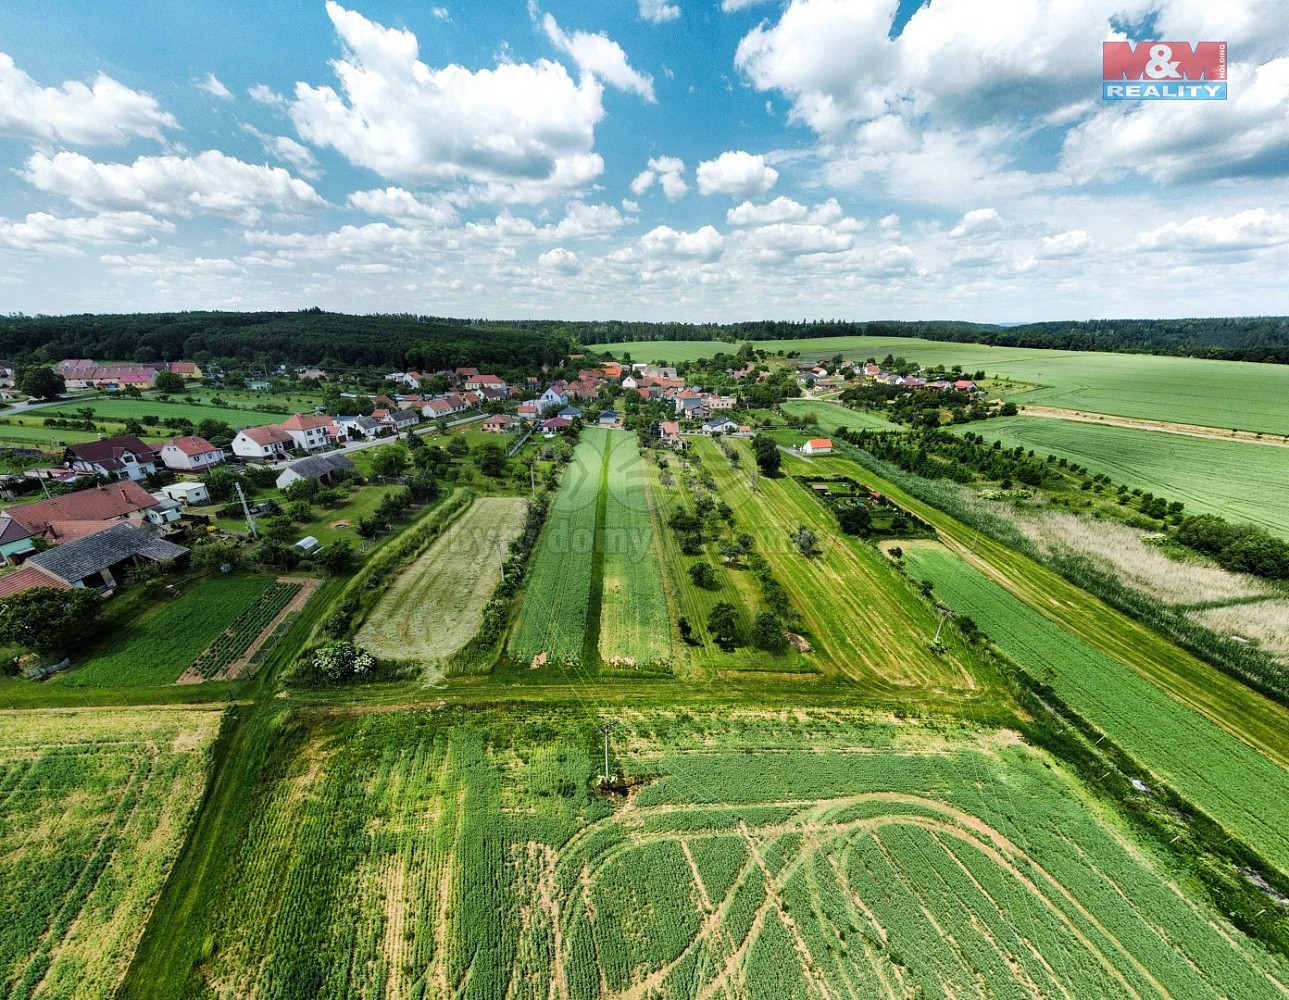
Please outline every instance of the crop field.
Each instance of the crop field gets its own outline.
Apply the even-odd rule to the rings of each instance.
[[[796,416],[812,415],[817,418],[819,434],[829,437],[839,427],[861,430],[896,430],[900,427],[874,413],[851,409],[842,405],[814,400],[789,400],[780,405],[780,409],[786,414]]]
[[[241,613],[232,623],[191,665],[190,670],[203,679],[210,679],[225,671],[244,655],[276,617],[302,591],[302,583],[278,580],[261,592],[254,602]]]
[[[221,712],[177,709],[0,713],[0,884],[3,888],[0,928],[0,994],[12,1000],[24,998],[111,998],[126,970],[158,892],[181,845],[205,785],[209,748],[219,730]]]
[[[274,582],[271,576],[244,576],[213,577],[198,584],[176,599],[168,600],[156,611],[139,620],[107,634],[83,665],[56,678],[57,683],[85,687],[128,687],[172,684],[210,646],[246,612]]]
[[[609,431],[588,429],[582,435],[564,475],[529,566],[526,589],[508,645],[509,655],[525,664],[544,654],[549,662],[578,664],[582,661],[592,587],[600,583],[592,577],[599,505],[612,439]]]
[[[413,564],[407,567],[394,581],[359,629],[356,641],[379,658],[432,663],[459,651],[478,630],[484,606],[499,581],[498,546],[503,551],[522,530],[526,506],[522,497],[479,497]]]
[[[662,555],[658,536],[657,517],[646,484],[646,471],[634,436],[617,435],[614,439],[609,463],[603,539],[603,581],[599,641],[599,653],[606,664],[621,666],[669,666],[672,659],[671,624],[663,578]]]
[[[1190,801],[1202,807],[1215,821],[1282,870],[1289,870],[1289,772],[1194,711],[1164,693],[1123,664],[1097,650],[1034,609],[936,543],[904,542],[904,558],[915,578],[932,580],[937,598],[961,614],[967,614],[1012,659],[1036,679],[1050,686],[1062,700]]]
[[[1231,519],[1258,523],[1282,535],[1289,535],[1289,511],[1282,499],[1289,487],[1289,449],[1240,441],[1226,441],[1056,419],[1019,416],[963,425],[990,440],[1002,440],[1004,447],[1021,446],[1043,456],[1053,453],[1121,483],[1186,503],[1188,513],[1215,513]]]
[[[930,341],[917,338],[836,337],[758,342],[754,346],[771,352],[781,350],[829,356],[839,353],[861,360],[892,354],[925,364],[961,364],[966,371],[985,370],[990,377],[1001,376],[1035,386],[1009,396],[1017,402],[1125,416],[1289,435],[1289,415],[1282,403],[1289,391],[1289,366],[1140,355],[998,347]],[[594,346],[593,350],[630,351],[636,361],[680,361],[708,357],[721,350],[732,354],[733,345],[698,341],[658,341]]]
[[[754,713],[735,710],[705,717],[682,713],[626,713],[614,742],[617,767],[648,779],[624,808],[589,791],[597,761],[585,712],[551,712],[518,720],[503,713],[387,713],[311,718],[306,732],[265,772],[241,852],[209,921],[201,975],[210,995],[222,997],[511,997],[515,998],[965,996],[1164,998],[1282,998],[1289,967],[1245,938],[1058,767],[1007,732],[874,722],[855,713]]]
[[[803,616],[805,632],[813,648],[809,657],[834,673],[890,695],[900,690],[919,689],[922,696],[935,692],[959,696],[976,688],[977,682],[969,668],[954,654],[942,657],[929,652],[925,641],[935,630],[935,616],[890,567],[874,547],[845,538],[837,529],[835,518],[790,476],[817,471],[801,459],[784,455],[783,474],[777,479],[760,478],[754,492],[743,474],[736,472],[711,441],[696,441],[695,448],[714,475],[722,498],[734,509],[740,529],[749,531],[790,597],[792,606]],[[806,525],[820,540],[820,553],[807,559],[787,537],[798,525]],[[750,447],[739,441],[744,468],[755,464]]]

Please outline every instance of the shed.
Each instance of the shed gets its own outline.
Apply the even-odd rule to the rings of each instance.
[[[305,555],[310,555],[316,552],[322,548],[321,544],[315,536],[310,535],[303,538],[296,543],[293,547],[298,551]]]

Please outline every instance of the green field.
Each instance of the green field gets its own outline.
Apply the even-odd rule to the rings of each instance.
[[[125,973],[158,892],[181,845],[205,786],[209,747],[218,733],[221,711],[152,709],[0,713],[0,914],[0,994],[8,998],[111,998]]]
[[[662,554],[657,528],[658,517],[645,484],[647,474],[634,436],[616,435],[610,455],[603,538],[602,588],[599,645],[600,657],[608,664],[623,667],[655,666],[671,669],[673,656],[672,633],[663,577]]]
[[[842,405],[814,400],[790,400],[784,402],[780,407],[785,414],[796,416],[812,415],[817,418],[818,433],[825,436],[831,435],[839,427],[858,430],[899,430],[899,426],[874,413],[851,409]]]
[[[882,724],[848,713],[758,713],[734,710],[717,714],[626,713],[614,742],[617,767],[653,780],[621,811],[588,791],[597,760],[584,739],[591,720],[579,712],[457,717],[395,712],[311,720],[292,740],[279,743],[256,793],[245,846],[222,887],[219,905],[199,915],[195,932],[209,940],[199,975],[213,997],[508,997],[512,998],[914,996],[1266,998],[1283,996],[1289,968],[1251,943],[1177,879],[1169,865],[1042,755],[1006,733]]]
[[[156,610],[137,620],[105,634],[85,661],[70,672],[57,676],[56,683],[85,687],[114,687],[147,686],[173,683],[228,628],[248,609],[273,582],[272,576],[239,576],[213,577],[199,582],[178,598],[168,599]]]
[[[932,580],[937,597],[960,614],[967,614],[1012,659],[1037,680],[1051,687],[1070,707],[1127,750],[1149,770],[1280,869],[1289,871],[1289,773],[1195,712],[1169,697],[1130,669],[1087,644],[936,543],[905,542],[902,546],[909,570],[916,578]]]
[[[592,588],[599,585],[592,572],[600,502],[612,441],[610,432],[597,429],[585,430],[565,471],[529,566],[524,596],[509,640],[508,651],[513,658],[526,664],[543,654],[556,664],[582,664]]]
[[[381,659],[434,663],[457,652],[474,636],[482,619],[483,608],[500,579],[498,556],[522,530],[525,516],[525,501],[517,497],[479,497],[426,551],[394,580],[362,625],[355,640]]]
[[[1289,535],[1289,507],[1283,499],[1289,489],[1289,448],[1238,441],[1227,441],[1055,419],[1021,416],[974,423],[960,428],[981,434],[987,441],[1002,440],[1004,447],[1023,447],[1041,457],[1051,453],[1110,477],[1114,482],[1184,502],[1188,513],[1215,513],[1233,520],[1256,522],[1282,535]]]
[[[1289,366],[1139,355],[996,347],[928,341],[918,338],[836,337],[798,340],[756,342],[754,346],[771,352],[781,350],[830,356],[839,352],[851,359],[882,358],[889,353],[925,364],[960,364],[967,371],[985,370],[990,377],[1001,376],[1040,387],[1011,394],[1016,402],[1149,419],[1289,435],[1289,412],[1282,403],[1289,393]],[[734,345],[699,341],[658,341],[593,346],[591,350],[629,351],[635,361],[691,361],[721,351],[732,353]]]
[[[49,428],[43,426],[43,422],[38,415],[41,411],[0,421],[0,447],[37,448],[60,451],[64,445],[81,443],[98,439],[100,435],[95,432]],[[22,423],[11,422],[20,420]]]

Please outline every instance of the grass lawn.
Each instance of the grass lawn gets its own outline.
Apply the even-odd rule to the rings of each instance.
[[[829,356],[840,353],[861,361],[871,356],[880,360],[888,353],[924,364],[961,364],[966,371],[985,370],[989,376],[999,375],[1040,388],[1026,388],[1011,396],[1016,402],[1151,419],[1289,435],[1289,412],[1282,402],[1289,394],[1289,366],[1142,355],[1016,348],[929,341],[920,338],[836,337],[755,342],[759,349]],[[674,362],[708,357],[719,351],[733,353],[734,346],[719,342],[689,341],[660,341],[592,346],[591,350],[630,351],[635,360]]]
[[[48,450],[61,452],[63,445],[98,440],[101,435],[96,432],[43,427],[43,420],[38,416],[42,410],[24,416],[0,419],[0,447],[42,448]]]
[[[77,687],[117,687],[161,685],[174,682],[221,633],[274,581],[270,575],[237,575],[211,577],[200,581],[176,598],[161,597],[155,609],[102,634],[79,667],[58,676],[51,682]]]
[[[93,407],[95,421],[123,424],[128,419],[139,419],[151,415],[163,420],[169,417],[184,417],[196,423],[208,418],[225,422],[235,429],[244,426],[256,426],[278,422],[291,412],[313,413],[313,404],[302,400],[290,404],[283,398],[271,398],[261,401],[274,407],[272,411],[254,410],[251,403],[244,403],[242,408],[212,406],[207,403],[187,404],[176,396],[166,403],[146,397],[142,400],[94,398],[81,404],[67,404],[34,411],[42,417],[62,417],[79,418],[77,410],[86,407]],[[146,428],[145,436],[148,440],[167,433],[167,429],[159,425]]]

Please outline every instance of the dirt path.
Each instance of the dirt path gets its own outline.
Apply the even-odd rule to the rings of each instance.
[[[1177,435],[1228,441],[1236,441],[1280,447],[1289,447],[1289,436],[1278,437],[1251,431],[1233,430],[1204,426],[1093,413],[1069,409],[1030,405],[1023,405],[1020,409],[1021,415],[1080,422],[1094,423],[1129,429],[1152,431]]]

